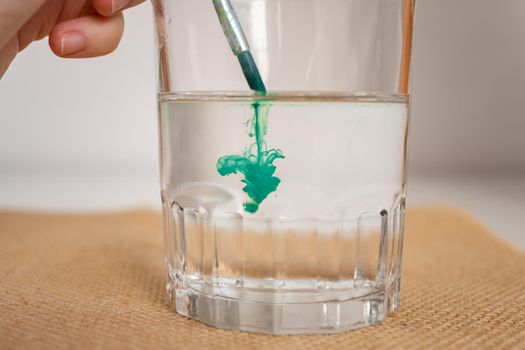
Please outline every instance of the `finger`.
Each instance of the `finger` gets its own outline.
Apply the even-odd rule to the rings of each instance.
[[[0,48],[4,48],[8,42],[13,38],[26,21],[30,19],[39,8],[44,4],[45,0],[24,0],[20,1],[6,0],[0,0]]]
[[[49,37],[49,44],[53,52],[60,57],[75,58],[83,58],[100,56],[108,54],[115,50],[119,43],[123,33],[124,24],[122,15],[121,14],[111,17],[104,17],[97,15],[86,16],[60,23],[54,28]]]
[[[104,16],[111,16],[119,12],[124,9],[132,7],[144,2],[144,0],[92,0],[92,4],[97,12]]]
[[[96,12],[88,0],[76,1],[57,0],[53,1],[48,1],[18,30],[19,46],[20,51],[27,47],[32,42],[47,37],[56,25],[58,23],[83,16],[96,14]]]
[[[16,56],[19,50],[18,43],[18,39],[15,35],[11,40],[9,40],[5,47],[0,50],[0,79],[1,79],[12,61]]]

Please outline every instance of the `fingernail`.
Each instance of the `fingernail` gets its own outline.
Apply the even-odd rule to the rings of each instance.
[[[128,0],[112,0],[112,14],[124,8],[129,2]]]
[[[76,32],[68,32],[63,35],[61,39],[61,56],[68,56],[77,53],[86,49],[87,43],[86,37],[82,33]]]

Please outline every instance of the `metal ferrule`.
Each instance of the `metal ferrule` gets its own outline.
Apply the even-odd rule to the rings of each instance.
[[[245,51],[249,51],[250,49],[246,38],[232,5],[229,0],[212,0],[222,28],[233,52],[236,56]]]

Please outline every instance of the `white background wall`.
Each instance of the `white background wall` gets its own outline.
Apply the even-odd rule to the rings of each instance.
[[[525,111],[523,107],[525,88],[525,0],[417,0],[413,81],[414,97],[412,139],[412,164],[415,168],[426,167],[468,168],[510,170],[525,169]]]
[[[137,205],[157,205],[158,199],[154,52],[151,7],[147,4],[128,12],[126,33],[119,49],[111,56],[89,60],[64,60],[54,57],[43,40],[21,53],[0,84],[0,207],[51,209],[103,209]],[[525,85],[525,0],[418,0],[413,73],[413,108],[411,138],[411,203],[441,202],[467,207],[491,227],[524,246],[523,238],[517,238],[520,218],[525,212],[525,114],[523,105]]]

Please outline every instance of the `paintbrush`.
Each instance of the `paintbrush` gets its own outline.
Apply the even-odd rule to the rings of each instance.
[[[252,55],[246,38],[235,11],[230,1],[231,0],[212,0],[223,30],[232,51],[235,56],[237,57],[246,80],[250,88],[255,91],[264,94],[266,93],[266,89],[256,64]]]

